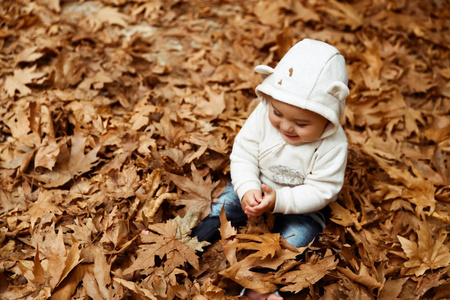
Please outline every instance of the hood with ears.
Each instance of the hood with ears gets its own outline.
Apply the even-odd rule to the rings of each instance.
[[[346,66],[344,58],[336,48],[326,43],[309,39],[304,39],[296,44],[288,51],[275,68],[264,65],[255,66],[255,71],[262,74],[265,78],[263,82],[256,87],[256,93],[259,99],[264,102],[264,93],[279,101],[287,103],[320,114],[331,122],[325,129],[322,138],[331,135],[337,130],[340,120],[344,117],[345,100],[349,93],[349,90],[347,86],[348,78]]]

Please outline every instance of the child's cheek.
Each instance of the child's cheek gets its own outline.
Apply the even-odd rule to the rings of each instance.
[[[276,128],[279,128],[279,118],[278,118],[271,112],[269,112],[269,120],[272,125]]]

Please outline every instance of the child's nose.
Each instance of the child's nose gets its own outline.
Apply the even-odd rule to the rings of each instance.
[[[291,122],[289,122],[285,120],[283,120],[280,125],[281,130],[285,132],[291,132],[292,130],[292,126]]]

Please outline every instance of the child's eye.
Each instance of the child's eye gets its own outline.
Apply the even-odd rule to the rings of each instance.
[[[280,117],[283,115],[277,111],[273,110],[275,111],[273,111],[276,116]]]
[[[308,124],[301,123],[297,123],[295,124],[299,127],[306,127],[307,125]]]

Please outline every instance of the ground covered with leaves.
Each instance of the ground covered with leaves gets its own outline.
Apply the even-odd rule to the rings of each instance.
[[[450,296],[450,245],[449,241],[450,153],[450,2],[443,0],[424,1],[384,0],[339,1],[136,0],[67,1],[51,0],[0,0],[0,299],[125,299],[239,299],[240,285],[264,292],[278,288],[287,299],[442,299]],[[209,207],[229,179],[229,155],[234,137],[256,104],[254,89],[262,78],[252,70],[260,63],[273,66],[294,43],[304,38],[320,39],[336,46],[347,59],[351,90],[343,122],[349,141],[349,158],[345,185],[337,202],[332,204],[329,224],[319,239],[306,249],[292,248],[276,234],[270,234],[271,218],[250,221],[245,227],[234,228],[223,218],[221,229],[222,239],[209,246],[189,236],[191,230],[209,211]],[[269,273],[259,273],[254,267],[269,269]],[[304,260],[294,260],[302,252]]]

